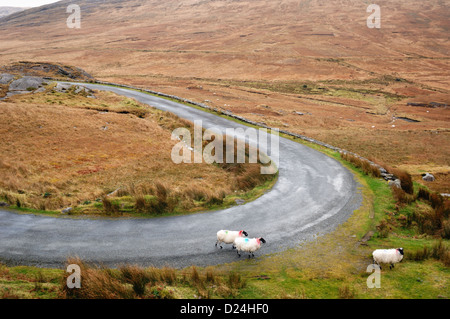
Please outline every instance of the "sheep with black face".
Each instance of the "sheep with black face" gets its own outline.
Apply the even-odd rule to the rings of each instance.
[[[396,263],[401,262],[404,256],[404,253],[403,248],[399,248],[395,249],[378,249],[372,252],[373,260],[373,262],[380,266],[380,270],[381,269],[381,265],[379,264],[390,264],[389,268],[392,269]]]
[[[249,253],[249,258],[254,256],[254,252],[260,249],[262,244],[266,243],[265,239],[261,237],[257,238],[250,238],[252,239],[239,237],[234,241],[235,248],[236,246],[238,256],[240,257],[241,256],[240,251],[244,251]]]
[[[243,230],[238,231],[222,230],[221,230],[217,232],[217,240],[215,246],[220,245],[218,246],[222,249],[223,248],[221,244],[222,243],[229,244],[233,244],[232,248],[234,249],[235,247],[234,242],[236,238],[249,236],[247,232]]]

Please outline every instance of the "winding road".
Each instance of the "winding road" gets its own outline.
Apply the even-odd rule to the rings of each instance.
[[[61,268],[69,256],[78,256],[82,259],[113,267],[126,263],[161,266],[168,265],[179,268],[195,265],[202,266],[219,264],[240,260],[228,244],[222,250],[215,247],[216,233],[219,229],[246,230],[250,237],[264,237],[267,243],[254,255],[258,256],[282,251],[314,238],[318,234],[329,232],[348,219],[354,210],[360,207],[362,199],[353,175],[337,161],[313,149],[281,137],[279,143],[279,177],[273,188],[264,195],[251,202],[218,211],[181,216],[145,219],[79,219],[46,217],[30,214],[22,214],[0,209],[0,262],[12,265],[30,265]],[[171,112],[190,121],[202,120],[205,128],[215,127],[223,131],[227,128],[249,128],[238,123],[195,108],[140,92],[122,88],[91,84],[82,84],[90,89],[111,91],[134,99],[159,109]],[[256,145],[257,141],[249,140],[250,144]]]

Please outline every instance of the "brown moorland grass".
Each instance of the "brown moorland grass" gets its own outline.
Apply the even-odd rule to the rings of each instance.
[[[176,208],[182,211],[196,210],[221,204],[224,197],[229,194],[238,195],[253,187],[265,182],[267,178],[255,178],[255,169],[260,165],[242,164],[239,171],[212,164],[174,164],[171,159],[171,151],[176,142],[171,139],[172,130],[179,127],[191,128],[192,124],[169,113],[150,108],[133,100],[104,92],[97,92],[95,99],[73,93],[57,93],[50,87],[45,93],[15,96],[0,104],[0,130],[3,141],[0,146],[0,171],[3,177],[0,183],[0,197],[13,205],[41,210],[58,210],[68,206],[81,206],[75,213],[88,214],[97,214],[102,211],[109,215],[124,215],[138,211],[145,213],[170,213]],[[204,202],[195,204],[196,196],[191,196],[193,190],[204,191]],[[244,181],[251,180],[250,184]]]

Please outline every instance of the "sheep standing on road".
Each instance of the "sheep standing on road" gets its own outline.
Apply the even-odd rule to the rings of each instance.
[[[261,243],[266,243],[266,242],[263,237],[257,238],[251,238],[253,239],[239,237],[235,239],[234,244],[237,250],[237,253],[239,257],[241,256],[240,251],[245,251],[249,253],[249,258],[254,256],[254,252],[260,249],[261,247]]]
[[[379,249],[375,250],[372,254],[374,263],[375,264],[379,265],[381,270],[381,263],[390,265],[389,268],[392,269],[396,263],[401,262],[404,256],[403,248],[398,248],[396,249]]]
[[[243,230],[239,231],[221,230],[217,232],[217,240],[215,246],[219,245],[221,249],[223,248],[221,245],[222,242],[226,244],[233,244],[232,248],[234,249],[235,247],[234,242],[236,238],[248,236],[247,232]]]

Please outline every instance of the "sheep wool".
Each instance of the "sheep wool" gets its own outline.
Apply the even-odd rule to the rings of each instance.
[[[379,265],[382,263],[385,264],[389,264],[391,269],[392,268],[393,268],[395,264],[403,260],[404,255],[403,248],[398,248],[396,249],[379,249],[375,250],[372,254],[374,262],[375,263]]]
[[[220,248],[222,248],[221,243],[229,244],[233,244],[233,249],[234,247],[234,242],[236,238],[248,236],[247,232],[243,230],[239,231],[221,230],[217,232],[217,240],[215,245],[216,247],[219,243]]]
[[[252,239],[238,237],[234,242],[235,248],[236,246],[238,256],[241,257],[240,252],[243,251],[248,252],[253,258],[254,256],[254,252],[260,249],[261,247],[261,243],[266,243],[266,241],[262,238],[250,238]]]

